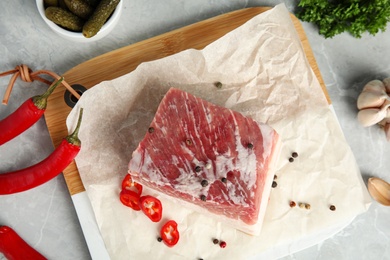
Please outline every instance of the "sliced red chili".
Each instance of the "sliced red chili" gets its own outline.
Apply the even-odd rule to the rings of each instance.
[[[152,196],[148,195],[140,197],[140,206],[145,215],[154,222],[157,222],[161,220],[162,214],[162,205],[160,201],[156,198]]]
[[[122,190],[120,193],[120,200],[124,205],[129,207],[133,209],[133,210],[140,211],[141,209],[139,203],[140,195],[135,192],[131,190],[126,189],[122,189]]]
[[[133,181],[130,174],[127,174],[124,178],[122,182],[122,190],[124,189],[133,191],[140,195],[141,197],[143,187],[142,185],[138,183]]]
[[[163,225],[160,231],[160,235],[163,241],[168,247],[172,247],[178,243],[180,237],[179,232],[177,227],[177,223],[173,220],[169,220],[168,222]]]

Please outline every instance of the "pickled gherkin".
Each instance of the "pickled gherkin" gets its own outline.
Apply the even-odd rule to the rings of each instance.
[[[90,16],[94,10],[85,0],[64,0],[67,7],[72,13],[78,16],[83,19],[87,20]]]
[[[95,10],[90,17],[86,22],[83,27],[82,32],[85,37],[88,38],[92,37],[98,33],[98,32],[113,12],[120,1],[121,0],[101,0]]]
[[[74,14],[61,8],[57,7],[49,7],[45,9],[45,14],[48,19],[61,26],[69,30],[78,32],[82,31],[83,26],[85,21]]]

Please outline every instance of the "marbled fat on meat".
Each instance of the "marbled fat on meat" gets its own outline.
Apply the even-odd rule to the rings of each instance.
[[[229,224],[248,233],[255,234],[259,230],[252,227],[262,219],[268,199],[274,174],[272,167],[279,152],[280,143],[278,134],[268,125],[256,122],[252,119],[232,110],[215,105],[180,90],[171,88],[161,102],[150,126],[152,131],[148,131],[135,151],[129,164],[129,172],[135,180],[153,189],[177,199],[185,200],[188,205],[199,205],[193,209],[205,210],[223,220],[226,219]],[[202,185],[203,180],[207,181],[207,185]]]

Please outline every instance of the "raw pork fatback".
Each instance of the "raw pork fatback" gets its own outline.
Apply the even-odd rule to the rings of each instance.
[[[278,134],[268,125],[256,122],[252,119],[232,110],[215,105],[180,90],[171,88],[164,97],[160,104],[146,135],[134,152],[129,165],[129,172],[134,180],[171,197],[183,201],[185,205],[193,209],[207,214],[238,229],[251,234],[258,234],[267,204],[274,175],[273,166],[279,153],[280,144]]]

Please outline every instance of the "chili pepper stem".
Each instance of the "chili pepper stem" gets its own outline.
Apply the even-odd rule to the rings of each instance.
[[[66,140],[70,143],[79,146],[81,145],[81,142],[79,138],[78,139],[78,135],[81,124],[83,113],[83,108],[80,108],[79,116],[78,121],[76,127],[72,133],[66,137]]]
[[[41,95],[32,97],[34,105],[39,109],[44,110],[42,109],[46,109],[47,104],[47,100],[50,94],[54,91],[57,86],[61,84],[61,83],[64,79],[64,77],[61,77],[50,86],[46,92]]]

